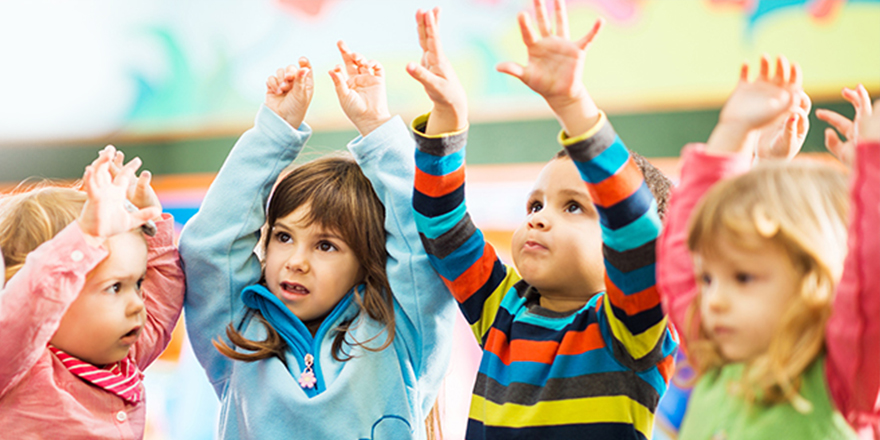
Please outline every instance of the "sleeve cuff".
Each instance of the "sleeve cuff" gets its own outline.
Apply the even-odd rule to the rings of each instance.
[[[568,146],[588,139],[595,135],[607,122],[607,115],[601,110],[599,110],[599,119],[593,127],[583,134],[576,137],[569,137],[567,133],[561,129],[558,138],[559,143],[563,146]]]
[[[428,139],[440,139],[458,135],[468,131],[469,126],[467,126],[461,130],[433,135],[426,135],[425,132],[427,122],[430,116],[430,112],[428,112],[415,118],[411,125],[413,132],[419,136]]]

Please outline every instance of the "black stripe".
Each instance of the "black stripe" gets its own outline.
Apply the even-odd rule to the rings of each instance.
[[[492,267],[492,271],[486,282],[464,302],[460,303],[460,308],[470,326],[481,318],[486,299],[501,283],[507,275],[507,270],[500,259],[496,259]],[[483,340],[479,342],[481,346],[486,342]],[[482,338],[486,339],[484,334]]]
[[[530,406],[546,401],[554,401],[607,396],[625,396],[637,402],[648,409],[653,413],[661,396],[655,388],[638,376],[635,372],[628,370],[615,372],[592,373],[574,377],[548,379],[544,386],[515,382],[505,386],[483,373],[478,373],[474,387],[474,394],[499,405],[507,403]],[[558,369],[555,363],[553,369]]]
[[[625,199],[609,207],[604,208],[595,204],[595,207],[600,216],[601,224],[612,230],[617,230],[628,225],[642,217],[652,208],[653,196],[647,186],[643,181],[639,189]]]
[[[421,240],[426,252],[430,255],[443,259],[460,247],[471,238],[472,235],[477,232],[477,229],[471,220],[469,213],[465,213],[465,216],[452,228],[435,239],[430,239],[423,234],[419,233]]]
[[[566,147],[567,152],[572,159],[579,162],[588,162],[606,150],[609,146],[613,144],[616,136],[616,134],[610,122],[606,119],[605,123],[596,134],[589,138]]]
[[[414,137],[416,141],[418,149],[423,152],[436,156],[441,157],[449,155],[459,151],[465,146],[467,139],[467,131],[455,135],[436,138],[431,138],[425,137],[424,132],[427,120],[424,124],[414,127]]]
[[[650,265],[656,263],[656,238],[636,248],[627,250],[622,252],[617,251],[603,244],[603,254],[606,262],[622,273],[630,272]]]
[[[513,428],[494,426],[486,426],[477,420],[469,419],[465,439],[470,440],[499,439],[514,440],[570,440],[574,439],[619,440],[647,440],[645,436],[638,432],[633,425],[624,423],[614,423],[610,422],[604,423],[577,424]]]
[[[615,358],[625,367],[631,370],[639,372],[647,370],[656,366],[664,358],[663,353],[663,343],[666,338],[670,337],[668,330],[664,329],[663,335],[658,340],[653,349],[640,359],[634,359],[622,343],[611,333],[612,347]]]
[[[422,215],[431,218],[446,214],[461,206],[464,202],[465,193],[464,184],[447,194],[439,197],[433,197],[426,195],[415,189],[413,192],[413,206],[416,211]]]

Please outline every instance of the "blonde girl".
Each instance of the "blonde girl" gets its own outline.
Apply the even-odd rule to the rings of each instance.
[[[766,56],[758,79],[749,83],[747,65],[743,68],[741,80],[722,111],[718,124],[706,146],[690,146],[684,151],[681,183],[671,197],[669,220],[659,242],[658,279],[664,303],[684,339],[688,358],[699,376],[679,436],[683,439],[855,438],[859,434],[873,438],[877,432],[876,402],[880,372],[877,353],[880,304],[877,270],[870,270],[880,256],[878,237],[878,145],[866,143],[859,147],[848,207],[846,175],[832,165],[767,161],[748,171],[754,141],[761,129],[799,112],[800,71],[779,57],[773,77]]]
[[[187,327],[195,351],[221,401],[220,438],[398,439],[428,437],[425,421],[434,402],[448,362],[455,306],[440,279],[431,268],[412,219],[413,142],[401,118],[388,115],[382,66],[350,51],[340,42],[344,64],[330,72],[342,107],[361,135],[347,146],[354,156],[329,156],[299,165],[278,181],[283,169],[295,159],[312,131],[303,121],[312,95],[312,70],[307,58],[269,78],[265,105],[259,110],[254,128],[245,133],[234,147],[205,198],[199,213],[186,225],[179,243],[188,280],[186,306]],[[259,247],[263,261],[252,251]]]
[[[3,330],[3,340],[0,344],[0,430],[5,438],[56,438],[79,439],[107,438],[142,439],[144,434],[145,409],[142,373],[165,349],[182,308],[184,286],[183,275],[173,241],[173,221],[169,215],[161,215],[161,207],[149,185],[150,175],[145,171],[138,180],[133,176],[140,163],[139,158],[122,167],[122,156],[111,146],[103,150],[97,160],[85,170],[83,190],[43,185],[0,198],[0,238],[7,282],[0,294],[0,326]],[[145,239],[142,226],[152,218],[156,224]],[[140,208],[126,207],[127,195]]]

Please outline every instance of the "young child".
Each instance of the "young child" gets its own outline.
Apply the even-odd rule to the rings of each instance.
[[[186,311],[188,329],[195,352],[222,402],[220,433],[221,438],[304,438],[387,439],[426,438],[425,420],[435,400],[448,363],[455,306],[422,250],[411,211],[412,140],[402,119],[388,115],[383,66],[349,51],[342,42],[338,43],[345,64],[330,72],[343,110],[361,134],[347,146],[355,157],[326,157],[297,166],[272,189],[283,169],[295,159],[312,131],[303,121],[312,95],[312,70],[307,58],[269,78],[265,105],[259,110],[254,128],[245,133],[234,147],[205,198],[199,213],[185,226],[180,246],[188,281]],[[253,252],[259,244],[266,255],[263,264]],[[268,232],[261,238],[263,223]]]
[[[846,177],[834,168],[822,164],[770,162],[748,172],[757,131],[799,110],[800,70],[780,56],[773,76],[768,58],[763,57],[758,79],[748,82],[748,65],[743,66],[739,83],[722,110],[718,123],[705,147],[691,145],[683,152],[681,182],[671,199],[668,222],[658,245],[658,284],[670,316],[686,341],[687,354],[698,376],[680,434],[680,439],[878,438],[877,404],[879,374],[880,290],[877,266],[880,249],[877,225],[880,221],[880,146],[875,138],[858,147],[852,180],[848,240],[847,229]]]
[[[149,184],[150,174],[144,170],[139,180],[133,176],[141,161],[136,158],[122,168],[122,155],[109,145],[86,170],[82,181],[85,192],[69,188],[46,186],[0,199],[0,244],[5,262],[6,287],[0,293],[0,326],[3,330],[3,341],[0,345],[0,431],[3,437],[20,439],[39,438],[89,439],[100,438],[140,439],[144,437],[145,409],[142,373],[166,348],[183,304],[184,281],[173,239],[173,220],[162,209]],[[154,236],[144,238],[141,225],[155,218]],[[127,192],[138,209],[126,208]]]
[[[668,384],[676,345],[654,288],[654,242],[660,228],[657,205],[637,165],[581,83],[585,50],[602,25],[600,19],[586,36],[575,42],[569,41],[564,2],[556,1],[557,32],[552,35],[543,0],[534,0],[540,35],[535,35],[526,13],[520,13],[519,22],[530,59],[526,67],[504,62],[497,70],[513,75],[544,97],[562,124],[560,140],[567,153],[551,160],[540,174],[527,203],[528,216],[514,234],[512,248],[515,269],[504,264],[471,221],[464,201],[464,166],[467,108],[463,90],[441,50],[436,22],[438,11],[418,13],[423,50],[422,66],[411,63],[407,71],[422,83],[434,102],[433,112],[412,122],[417,143],[415,188],[413,202],[417,224],[431,261],[452,292],[484,352],[474,388],[466,437],[470,439],[505,438],[651,438],[654,411]]]

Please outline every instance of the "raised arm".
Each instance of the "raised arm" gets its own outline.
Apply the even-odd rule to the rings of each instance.
[[[244,308],[240,298],[241,291],[245,286],[258,282],[261,274],[260,262],[253,252],[260,239],[260,229],[265,221],[265,205],[272,188],[283,169],[294,160],[311,134],[311,130],[303,121],[312,93],[312,72],[307,59],[301,57],[299,65],[281,69],[267,81],[266,101],[257,114],[254,127],[243,134],[230,153],[205,197],[199,211],[186,225],[180,239],[180,252],[186,277],[185,315],[188,334],[195,353],[219,396],[224,392],[232,361],[218,353],[211,341],[219,337],[226,341],[225,329],[228,324],[238,325]]]
[[[765,56],[761,58],[759,76],[753,83],[748,80],[748,64],[741,67],[739,83],[722,110],[718,124],[711,134],[708,144],[688,146],[683,152],[680,184],[672,191],[666,223],[658,241],[657,282],[665,309],[686,345],[686,336],[699,328],[699,316],[686,328],[688,307],[699,292],[694,275],[692,259],[687,246],[688,223],[691,213],[707,191],[719,180],[747,172],[762,128],[779,126],[786,123],[784,118],[793,113],[804,119],[800,87],[800,71],[796,64],[792,65],[783,57],[777,58],[775,75],[771,73],[770,60]]]
[[[873,433],[874,438],[880,437],[880,408],[876,405],[880,394],[880,269],[880,183],[880,101],[876,101],[872,115],[860,124],[860,142],[854,153],[848,244],[849,249],[845,262],[843,277],[836,294],[833,313],[826,327],[827,364],[826,369],[830,392],[838,408],[857,431]]]
[[[467,212],[464,194],[465,172],[465,148],[467,132],[467,104],[463,89],[442,50],[437,24],[439,9],[428,11],[418,10],[416,17],[423,54],[421,64],[411,63],[407,65],[407,72],[422,84],[433,103],[433,111],[416,119],[412,124],[416,140],[415,163],[416,167],[412,203],[416,225],[429,260],[457,301],[478,342],[482,346],[493,322],[505,293],[520,279],[512,267],[505,266],[497,256],[493,247],[485,241],[481,232],[476,228]]]

